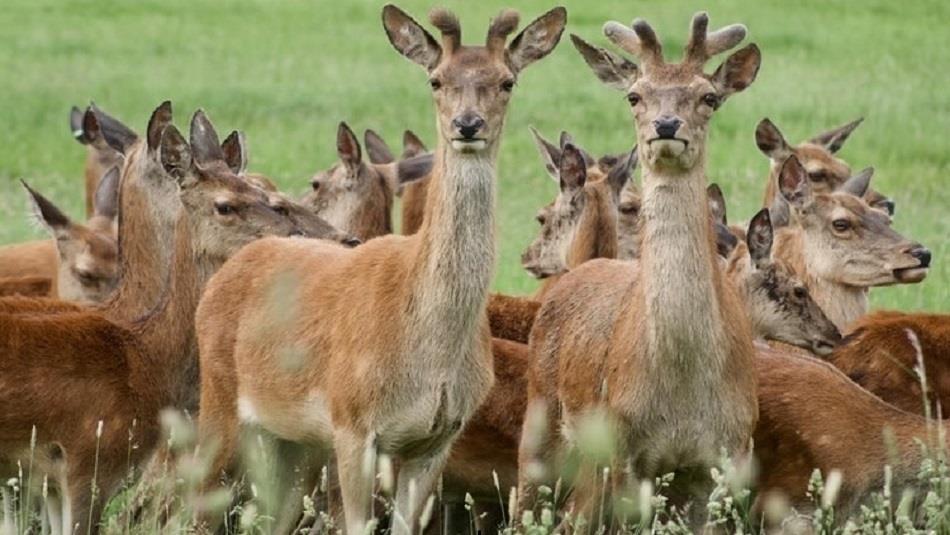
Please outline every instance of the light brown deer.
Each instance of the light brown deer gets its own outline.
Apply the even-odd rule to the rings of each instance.
[[[849,123],[825,132],[797,145],[792,145],[787,142],[778,127],[766,117],[758,123],[755,133],[756,146],[770,159],[770,170],[762,206],[770,207],[777,198],[777,176],[785,159],[794,154],[806,169],[811,187],[817,193],[828,193],[837,189],[852,176],[851,168],[847,163],[835,156],[852,132],[863,122],[863,118],[859,118]],[[895,206],[893,201],[876,191],[869,189],[864,196],[869,205],[893,215]]]
[[[86,147],[87,154],[84,167],[86,216],[91,218],[94,214],[96,193],[100,179],[112,168],[122,168],[124,157],[122,153],[112,148],[106,141],[97,125],[92,129],[88,129],[85,117],[90,110],[88,107],[85,113],[73,105],[70,112],[70,129],[73,136],[78,142]]]
[[[240,425],[257,424],[285,441],[335,450],[348,533],[361,533],[369,517],[374,471],[363,468],[378,452],[394,455],[400,464],[397,481],[395,533],[414,532],[425,502],[442,469],[453,439],[487,394],[493,380],[489,333],[484,311],[494,263],[493,211],[496,158],[507,106],[518,74],[528,65],[546,56],[556,46],[566,21],[566,10],[557,7],[530,24],[506,47],[504,42],[517,25],[518,15],[507,10],[491,22],[486,46],[462,46],[459,21],[447,10],[434,10],[429,18],[442,32],[442,45],[402,10],[388,4],[383,10],[383,25],[395,49],[427,70],[435,101],[440,135],[428,191],[424,224],[414,237],[384,236],[349,251],[328,243],[267,239],[242,250],[214,279],[199,306],[198,319],[202,371],[200,436],[218,445],[212,474],[229,467]],[[275,293],[282,287],[293,289],[292,314],[273,319]],[[286,360],[289,349],[296,357]]]
[[[212,126],[200,111],[193,118],[190,147],[172,125],[165,128],[160,139],[162,165],[180,191],[181,215],[174,228],[174,247],[168,285],[159,304],[149,314],[136,320],[111,318],[95,310],[52,314],[0,313],[0,377],[3,407],[0,418],[5,433],[0,442],[0,452],[7,470],[31,456],[30,431],[35,425],[37,441],[34,469],[47,473],[58,489],[63,508],[62,529],[71,533],[76,522],[86,529],[95,529],[101,508],[128,470],[129,455],[135,464],[154,447],[158,433],[158,411],[165,406],[181,406],[184,376],[193,366],[186,361],[194,358],[194,311],[205,280],[237,249],[265,234],[297,234],[300,230],[268,206],[266,195],[232,174],[225,164]],[[92,496],[91,485],[94,474],[101,493],[98,501]],[[133,431],[138,448],[129,449],[129,431]]]
[[[642,169],[641,245],[639,266],[612,260],[593,260],[566,274],[543,302],[530,337],[533,361],[529,375],[528,402],[538,408],[550,430],[563,429],[565,438],[575,434],[578,421],[591,411],[606,410],[618,436],[618,466],[629,466],[633,477],[648,478],[674,470],[680,473],[678,491],[691,494],[709,489],[708,470],[724,450],[733,456],[745,451],[757,418],[751,325],[738,292],[720,269],[706,198],[705,147],[709,119],[726,99],[753,83],[760,64],[760,52],[753,43],[732,54],[711,76],[703,73],[703,65],[713,56],[737,45],[746,35],[740,24],[707,34],[708,17],[702,12],[694,17],[683,63],[665,64],[657,35],[644,20],[635,20],[632,28],[611,21],[603,29],[612,41],[641,59],[640,66],[572,35],[576,47],[601,81],[626,92],[636,121],[639,158]],[[521,470],[519,498],[524,507],[534,503],[534,484],[525,468],[538,462],[548,467],[562,438],[551,433],[541,444],[523,437],[519,460]],[[597,491],[588,487],[575,489],[581,509],[592,507]],[[613,470],[617,482],[624,470]]]
[[[795,156],[789,156],[776,178],[780,194],[790,207],[792,214],[790,226],[781,228],[776,233],[774,255],[792,269],[803,280],[818,304],[842,332],[868,310],[867,295],[870,287],[921,282],[925,278],[930,264],[931,254],[925,247],[904,237],[892,228],[890,218],[885,212],[871,208],[862,198],[868,188],[872,170],[866,170],[850,179],[834,192],[818,193],[813,191],[805,169]]]
[[[383,235],[392,233],[392,218],[391,214],[394,194],[400,185],[428,176],[432,168],[433,156],[425,154],[395,162],[379,163],[367,163],[363,161],[361,147],[355,135],[346,123],[340,123],[337,134],[337,150],[340,161],[329,169],[318,173],[311,180],[312,190],[301,199],[302,203],[335,227],[364,241]]]

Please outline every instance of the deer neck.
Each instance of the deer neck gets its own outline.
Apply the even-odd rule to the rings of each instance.
[[[441,141],[434,162],[432,179],[429,183],[422,226],[415,236],[417,247],[410,274],[413,302],[409,320],[423,329],[416,330],[423,338],[432,339],[433,332],[451,332],[459,344],[468,344],[479,330],[494,269],[494,193],[496,152],[492,150],[474,154],[460,154]]]
[[[586,192],[587,198],[585,207],[578,224],[577,230],[568,255],[568,267],[572,269],[589,260],[597,258],[618,258],[618,234],[616,208],[612,205],[609,197],[611,193],[598,187],[588,187]]]
[[[726,329],[720,309],[723,278],[717,261],[706,197],[706,180],[702,165],[688,172],[670,172],[645,166],[643,174],[641,268],[638,292],[643,302],[640,310],[646,342],[648,360],[660,369],[693,370],[702,362],[709,363],[709,359],[724,359],[727,355],[726,350],[717,350],[717,343],[724,343]]]

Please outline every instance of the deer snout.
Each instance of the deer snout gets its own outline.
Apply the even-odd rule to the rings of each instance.
[[[464,140],[471,140],[475,139],[480,130],[484,127],[485,123],[484,119],[475,113],[466,113],[452,120],[453,126]]]
[[[654,126],[658,137],[658,139],[674,139],[679,128],[682,124],[681,120],[674,116],[664,115],[653,121]]]
[[[911,256],[919,260],[920,264],[919,267],[926,268],[930,266],[931,259],[932,255],[930,250],[920,245],[917,245],[907,252]]]

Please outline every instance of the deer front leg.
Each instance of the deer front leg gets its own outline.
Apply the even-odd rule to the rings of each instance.
[[[371,515],[376,465],[376,438],[374,433],[361,433],[345,429],[334,432],[334,442],[347,535],[362,535],[365,531],[367,523]]]
[[[423,509],[441,474],[451,449],[451,441],[447,441],[434,453],[424,457],[417,457],[405,460],[400,466],[397,479],[396,502],[396,507],[391,524],[391,531],[393,535],[409,535],[416,532],[420,527],[418,523]]]

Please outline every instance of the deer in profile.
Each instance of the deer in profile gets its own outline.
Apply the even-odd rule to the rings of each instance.
[[[369,518],[374,476],[362,467],[378,453],[392,454],[399,462],[393,533],[413,532],[460,427],[474,414],[494,381],[485,306],[494,263],[494,194],[497,156],[506,111],[517,77],[524,68],[547,55],[557,44],[566,21],[566,10],[557,7],[534,21],[506,46],[507,37],[517,28],[518,15],[506,10],[492,21],[485,46],[464,46],[457,17],[445,10],[434,10],[429,18],[442,34],[441,45],[405,12],[390,4],[382,12],[383,27],[397,51],[426,69],[435,102],[439,138],[428,188],[425,219],[417,235],[378,237],[350,251],[325,242],[264,239],[244,249],[216,275],[199,305],[198,320],[202,378],[199,430],[200,441],[217,445],[212,471],[215,476],[231,465],[240,426],[258,425],[288,443],[335,453],[348,533],[361,533]],[[279,321],[265,320],[275,304],[272,297],[278,286],[295,288],[294,314]],[[287,362],[288,347],[296,357]]]
[[[791,211],[790,224],[777,230],[773,255],[792,269],[803,281],[815,300],[841,331],[846,331],[849,325],[868,311],[867,294],[870,287],[921,282],[926,277],[931,259],[931,252],[920,244],[906,238],[891,227],[890,217],[884,212],[870,207],[864,199],[873,170],[868,169],[851,178],[835,191],[820,194],[813,190],[805,168],[793,154],[784,162],[776,179],[779,193]]]
[[[87,108],[85,112],[74,106],[70,109],[70,130],[74,138],[78,142],[86,147],[86,158],[84,167],[86,216],[91,218],[95,213],[95,200],[100,179],[112,168],[121,168],[124,160],[124,155],[109,145],[100,129],[98,124],[90,125],[86,118],[91,108]]]
[[[811,188],[817,193],[828,193],[837,189],[852,176],[852,170],[846,162],[836,156],[853,131],[863,122],[863,117],[818,135],[797,145],[788,143],[779,129],[770,119],[764,118],[758,123],[755,133],[756,144],[760,151],[770,159],[770,170],[762,205],[769,208],[777,200],[782,201],[777,195],[777,177],[782,165],[789,156],[795,155],[806,170]],[[893,201],[876,191],[869,189],[865,194],[865,198],[869,205],[893,216],[895,205]],[[776,222],[784,225],[784,220]]]
[[[340,123],[337,134],[337,150],[339,162],[327,170],[317,173],[311,180],[311,191],[301,199],[302,203],[335,227],[364,241],[383,235],[392,233],[392,219],[391,214],[394,195],[401,185],[427,176],[432,168],[433,158],[428,153],[395,162],[391,161],[383,163],[364,162],[361,147],[355,135],[346,123]]]
[[[722,449],[735,456],[745,451],[757,418],[751,325],[738,292],[720,268],[706,197],[705,157],[708,122],[725,100],[753,83],[760,64],[760,52],[753,43],[732,54],[711,76],[702,70],[709,58],[736,46],[746,35],[740,24],[707,34],[708,17],[702,12],[693,18],[691,33],[682,63],[665,63],[659,38],[648,23],[637,19],[631,28],[612,21],[603,27],[609,39],[641,60],[640,65],[572,36],[575,46],[601,81],[625,92],[635,118],[642,183],[640,262],[636,265],[613,260],[593,260],[565,274],[543,302],[530,337],[532,358],[527,398],[550,430],[561,429],[571,437],[580,418],[594,410],[605,410],[619,440],[618,467],[629,466],[635,478],[649,478],[672,471],[678,472],[679,489],[688,496],[709,490],[708,468],[716,463]],[[561,439],[553,432],[543,440],[521,438],[519,496],[522,506],[533,505],[535,481],[529,477],[528,465],[550,466]],[[574,489],[579,507],[586,511],[596,503],[597,490],[581,486]],[[614,483],[619,483],[623,470],[613,470]]]
[[[0,456],[7,471],[31,453],[31,427],[37,429],[34,468],[49,475],[61,512],[61,530],[71,533],[78,522],[87,530],[96,530],[102,506],[128,471],[128,462],[138,463],[153,449],[158,437],[158,412],[166,406],[183,406],[181,397],[194,354],[194,312],[205,281],[228,257],[245,244],[267,234],[289,235],[301,233],[292,223],[269,207],[266,196],[234,175],[225,164],[213,127],[200,110],[192,121],[190,145],[172,125],[164,127],[158,148],[165,175],[150,178],[172,182],[182,205],[174,229],[168,284],[155,307],[142,318],[115,317],[95,309],[44,314],[0,313],[0,384],[3,406],[0,418],[5,433],[0,443]],[[95,500],[91,488],[93,477],[103,493]],[[134,428],[137,447],[129,450],[129,430]]]

